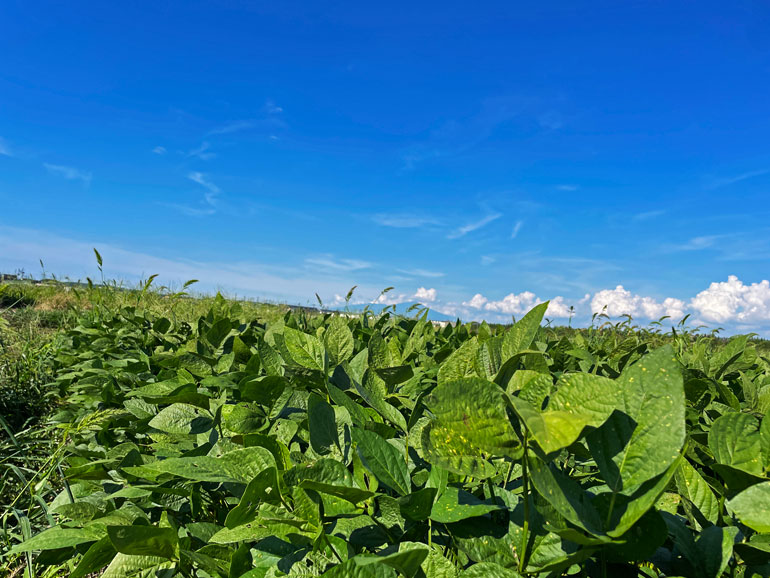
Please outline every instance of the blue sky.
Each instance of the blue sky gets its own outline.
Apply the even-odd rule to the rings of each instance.
[[[471,319],[509,320],[540,300],[557,298],[548,314],[561,324],[570,304],[580,322],[607,304],[612,314],[631,313],[642,323],[669,312],[737,331],[770,332],[770,40],[770,8],[762,2],[629,2],[457,3],[165,2],[161,3],[23,2],[10,0],[0,6],[0,271],[21,268],[38,275],[40,257],[50,272],[78,279],[95,273],[92,245],[102,250],[107,275],[130,280],[158,272],[166,284],[199,277],[199,288],[307,304],[317,291],[328,304],[357,283],[356,301],[372,301],[385,286],[396,286],[383,300],[428,302],[438,311]]]

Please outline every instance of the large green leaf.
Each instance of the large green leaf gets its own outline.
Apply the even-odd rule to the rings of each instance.
[[[549,398],[548,411],[556,410],[578,415],[586,419],[586,425],[597,427],[604,423],[619,405],[621,400],[621,390],[616,382],[607,378],[587,373],[564,374],[557,383],[556,392]]]
[[[605,481],[612,491],[630,495],[645,482],[663,473],[677,458],[685,440],[685,401],[683,383],[679,365],[670,346],[665,346],[647,355],[622,373],[616,382],[620,391],[620,404],[602,426],[587,435],[589,447]]]
[[[743,491],[727,502],[727,506],[743,524],[758,532],[765,533],[770,533],[770,481],[754,485]]]
[[[325,371],[326,365],[326,351],[318,338],[313,336],[289,327],[285,327],[284,332],[284,342],[287,349],[292,358],[297,364],[310,369],[321,371]]]
[[[714,421],[708,436],[708,444],[718,463],[735,468],[754,475],[761,475],[763,470],[762,457],[762,445],[758,421],[754,416],[744,413],[731,412],[721,416]]]
[[[502,353],[501,358],[503,364],[515,355],[529,349],[536,335],[546,311],[548,307],[549,302],[545,302],[536,306],[526,314],[505,334],[502,344]]]
[[[339,446],[339,441],[335,417],[335,413],[333,407],[317,395],[312,393],[308,401],[308,424],[310,439],[310,443],[314,451],[321,455],[329,453],[334,446]]]
[[[434,521],[444,523],[451,523],[474,517],[482,516],[496,510],[503,509],[499,503],[481,500],[472,494],[454,486],[448,486],[441,496],[436,500],[431,511],[430,518]]]
[[[441,440],[441,446],[434,449],[452,454],[473,452],[484,452],[493,456],[512,455],[520,445],[507,414],[505,393],[497,384],[478,378],[468,378],[446,383],[436,388],[425,401],[435,418],[431,435]]]
[[[516,413],[523,422],[529,432],[545,454],[550,454],[570,445],[576,441],[585,427],[590,422],[590,417],[563,411],[549,411],[541,413],[528,403],[522,399],[511,397],[510,401]]]
[[[116,551],[123,554],[141,556],[154,556],[169,559],[178,558],[179,552],[179,544],[176,530],[169,528],[163,528],[151,526],[108,526],[107,533],[112,544]]]
[[[477,352],[479,345],[477,339],[474,337],[464,343],[457,349],[440,365],[437,376],[437,382],[440,387],[449,382],[459,380],[468,377],[473,377],[477,374],[475,369]]]
[[[396,491],[402,496],[408,495],[412,487],[404,455],[392,445],[375,433],[357,428],[353,428],[353,439],[357,446],[358,453],[365,467],[381,482]]]
[[[700,513],[704,519],[713,524],[717,524],[719,513],[719,504],[718,500],[706,482],[700,474],[687,460],[683,460],[675,475],[677,489],[680,495],[690,501],[693,505]]]
[[[325,347],[332,364],[336,365],[351,358],[354,352],[354,342],[353,335],[349,328],[345,319],[339,316],[334,316],[327,326],[323,336]]]
[[[276,465],[274,457],[268,449],[261,447],[253,447],[230,451],[218,458],[209,456],[170,458],[150,463],[141,467],[191,480],[207,482],[226,482],[247,483],[263,470]],[[125,471],[131,472],[133,468],[129,467]],[[141,469],[137,473],[141,476]]]
[[[196,434],[203,433],[211,429],[213,425],[213,421],[210,416],[204,413],[198,408],[194,406],[182,403],[174,403],[163,410],[150,420],[149,425],[157,430],[172,434]]]

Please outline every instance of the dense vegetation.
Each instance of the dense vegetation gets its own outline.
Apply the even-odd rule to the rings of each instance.
[[[545,303],[508,328],[463,324],[436,327],[422,310],[409,318],[389,314],[321,315],[253,309],[218,298],[199,302],[153,291],[118,292],[93,287],[64,311],[55,310],[58,332],[24,336],[23,310],[32,309],[39,326],[53,313],[27,306],[7,317],[0,336],[16,335],[1,367],[0,400],[3,413],[0,572],[40,576],[247,577],[308,576],[352,577],[681,576],[770,576],[770,420],[770,359],[747,335],[722,342],[680,329],[669,333],[631,328],[628,323],[580,331],[541,328]],[[23,404],[30,415],[51,415],[32,423],[21,419]]]

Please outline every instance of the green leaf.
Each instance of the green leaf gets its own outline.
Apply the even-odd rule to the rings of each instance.
[[[223,406],[221,412],[222,426],[230,432],[241,434],[248,434],[258,432],[268,426],[268,419],[263,410],[251,406],[245,403],[227,404]]]
[[[502,353],[501,357],[503,364],[515,355],[529,349],[540,327],[544,315],[548,307],[549,302],[546,301],[534,307],[507,332],[504,336],[502,344]]]
[[[476,376],[475,365],[477,352],[479,345],[476,337],[474,337],[464,343],[457,349],[440,365],[437,376],[437,383],[440,386],[453,381]]]
[[[107,526],[107,534],[116,551],[123,554],[141,556],[151,556],[169,559],[179,558],[179,544],[176,530],[169,528],[162,528],[151,526]]]
[[[680,495],[690,501],[693,505],[700,513],[704,519],[713,524],[717,524],[719,513],[719,504],[718,500],[706,482],[700,474],[687,460],[683,460],[681,465],[675,474],[675,478],[677,489]]]
[[[349,328],[346,321],[343,317],[335,316],[331,320],[327,326],[323,336],[325,348],[333,365],[337,365],[351,358],[354,351],[354,341],[352,333]]]
[[[276,467],[275,459],[268,449],[261,447],[253,447],[230,451],[218,458],[209,456],[170,458],[150,463],[140,467],[192,480],[208,482],[224,482],[247,483],[263,470],[269,467]],[[131,474],[133,468],[127,466],[126,471]]]
[[[548,411],[557,410],[577,415],[587,419],[586,424],[593,427],[598,427],[604,423],[619,405],[621,401],[621,390],[616,382],[604,377],[585,373],[564,374],[559,380],[556,386],[556,392],[551,396],[548,406]]]
[[[469,492],[453,486],[448,486],[444,492],[434,504],[431,513],[430,518],[434,521],[442,523],[451,523],[474,517],[482,516],[496,510],[503,509],[500,504],[481,500]]]
[[[70,547],[85,543],[92,542],[99,540],[102,537],[92,532],[81,529],[54,527],[38,534],[11,548],[10,553],[29,552],[40,550],[52,550]]]
[[[531,405],[524,400],[513,397],[509,399],[516,413],[524,423],[527,429],[545,454],[550,454],[570,445],[576,441],[590,420],[588,417],[562,411],[551,411],[540,413]]]
[[[765,533],[770,533],[770,481],[754,485],[743,491],[727,502],[727,506],[742,523],[758,532]]]
[[[549,465],[535,456],[529,456],[529,462],[531,479],[539,494],[549,502],[565,519],[579,527],[597,536],[603,534],[602,522],[599,513],[592,503],[593,495],[583,490],[577,482],[560,472],[554,467]]]
[[[321,455],[329,453],[334,446],[339,447],[339,440],[335,415],[333,407],[317,395],[313,393],[308,400],[308,425],[310,437],[310,443],[314,451]]]
[[[718,463],[732,467],[754,475],[761,475],[763,470],[762,459],[762,443],[759,431],[759,422],[754,416],[744,413],[731,412],[721,416],[714,421],[708,435],[708,444]]]
[[[225,521],[225,527],[232,528],[250,522],[256,518],[259,506],[261,502],[267,500],[274,501],[280,498],[280,489],[278,479],[278,474],[276,468],[267,468],[256,476],[248,485],[243,493],[237,506],[228,512]]]
[[[468,378],[443,384],[436,388],[424,402],[435,416],[431,437],[442,440],[439,447],[433,447],[438,451],[452,455],[483,452],[497,456],[513,455],[520,445],[507,414],[504,391],[497,384],[478,378]]]
[[[110,563],[117,553],[108,536],[105,536],[97,542],[91,545],[81,559],[74,571],[70,574],[70,578],[82,578],[85,576],[96,572]]]
[[[357,428],[353,428],[353,439],[357,446],[358,453],[365,467],[382,483],[393,489],[402,496],[409,494],[411,489],[411,482],[404,455],[392,445],[375,433]]]
[[[587,435],[590,451],[611,491],[630,495],[645,482],[663,473],[677,458],[685,440],[685,403],[683,383],[678,363],[670,346],[665,346],[647,355],[622,373],[616,381],[621,397],[619,407],[602,426]]]
[[[450,471],[457,474],[470,476],[480,479],[485,479],[496,475],[496,468],[482,456],[479,450],[470,444],[456,443],[448,445],[445,440],[454,440],[455,434],[434,422],[428,424],[423,428],[421,436],[421,444],[424,457],[433,466],[432,471],[441,469]]]
[[[175,563],[171,562],[164,558],[156,556],[129,555],[118,553],[101,576],[99,578],[122,578],[133,577],[142,578],[152,576],[143,572],[149,570],[170,569],[174,567]],[[159,574],[153,573],[156,577]]]
[[[370,564],[381,564],[392,567],[401,574],[409,578],[413,578],[420,569],[422,563],[426,558],[429,552],[429,548],[425,545],[413,543],[405,543],[401,542],[399,551],[395,553],[382,556],[370,556],[360,555],[354,558],[357,562],[359,566],[366,566]]]
[[[519,578],[522,576],[517,572],[510,568],[506,568],[496,563],[486,562],[480,562],[469,567],[460,574],[460,578]]]
[[[149,425],[157,430],[172,434],[195,434],[204,433],[213,427],[213,421],[210,416],[204,414],[196,407],[188,404],[180,403],[174,403],[163,410],[150,420]]]
[[[289,327],[284,327],[284,340],[286,347],[294,361],[298,364],[309,369],[320,371],[325,371],[326,365],[326,351],[318,338],[313,336]]]

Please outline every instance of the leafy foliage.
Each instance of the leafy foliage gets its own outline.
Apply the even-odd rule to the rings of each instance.
[[[60,492],[34,507],[45,508],[48,529],[32,533],[22,513],[2,530],[8,559],[24,560],[30,569],[73,575],[247,578],[290,576],[406,577],[541,576],[766,576],[770,571],[770,424],[765,416],[770,398],[770,363],[748,338],[738,337],[715,351],[685,332],[664,337],[654,332],[601,331],[570,334],[540,327],[548,304],[541,304],[510,328],[455,324],[440,328],[428,321],[424,310],[415,317],[289,313],[267,324],[251,318],[238,306],[218,297],[206,313],[192,322],[129,305],[83,316],[63,333],[51,362],[56,369],[50,387],[59,401],[52,423],[65,435],[58,451],[63,465]]]

